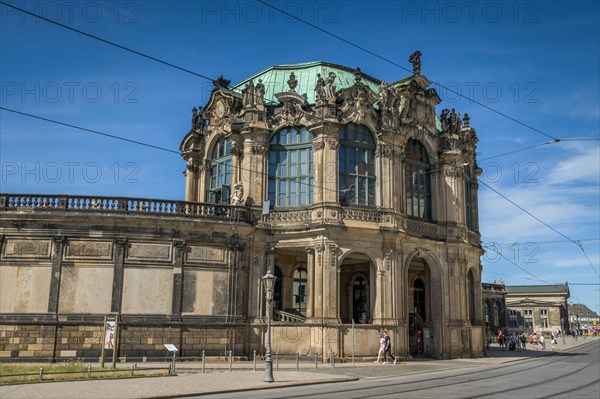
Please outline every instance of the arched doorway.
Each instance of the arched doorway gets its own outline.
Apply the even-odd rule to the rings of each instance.
[[[419,257],[415,257],[410,260],[407,277],[407,297],[408,335],[408,352],[413,356],[436,357],[440,355],[440,344],[436,344],[441,338],[440,328],[441,314],[441,295],[434,295],[433,292],[441,292],[440,279],[424,259]]]
[[[374,280],[374,269],[370,260],[365,254],[349,254],[343,261],[341,265],[340,276],[340,316],[342,323],[349,324],[353,321],[357,324],[372,324],[375,294]]]

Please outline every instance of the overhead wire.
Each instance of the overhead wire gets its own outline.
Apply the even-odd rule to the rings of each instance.
[[[77,33],[123,50],[193,75],[212,81],[214,80],[209,77],[160,59],[100,37],[47,18],[20,8],[2,1],[0,1],[3,5]],[[535,148],[564,141],[595,141],[600,139],[588,138],[559,139],[490,107],[453,90],[437,82],[432,82],[449,91],[473,102],[514,122],[552,139],[552,141],[481,159],[486,160]],[[4,107],[0,107],[3,110],[88,132],[172,153],[180,154],[180,152],[134,140],[89,129],[79,126],[58,121],[11,109]],[[411,73],[412,71],[394,62],[367,49],[293,15],[261,0],[256,0],[260,3],[314,28],[345,43]],[[528,214],[547,227],[579,246],[588,261],[594,270],[598,274],[582,245],[568,237],[515,203],[482,181],[481,183]],[[322,187],[317,187],[313,183],[311,187],[338,192],[340,190],[333,190]]]

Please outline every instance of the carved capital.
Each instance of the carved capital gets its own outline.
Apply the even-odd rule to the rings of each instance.
[[[267,153],[268,149],[268,147],[263,145],[252,145],[251,148],[251,153],[255,155],[258,155]]]
[[[325,147],[325,143],[322,141],[314,141],[313,144],[313,149],[315,152],[320,150],[324,148]]]
[[[313,255],[315,253],[315,249],[312,247],[307,247],[306,246],[305,251],[308,255]]]
[[[114,240],[114,243],[117,247],[122,248],[126,246],[128,241],[128,239],[126,238],[118,238]]]
[[[243,252],[245,249],[245,243],[238,238],[237,236],[233,236],[228,240],[227,245],[228,249],[231,251]]]

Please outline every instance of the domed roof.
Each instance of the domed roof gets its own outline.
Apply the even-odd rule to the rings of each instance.
[[[336,89],[339,90],[353,86],[355,82],[354,69],[341,65],[319,61],[306,63],[277,65],[272,66],[234,85],[233,89],[240,92],[248,82],[253,78],[255,86],[260,78],[265,87],[265,105],[272,105],[280,103],[274,95],[275,93],[288,92],[289,88],[287,82],[293,72],[298,83],[295,91],[306,99],[309,104],[315,105],[315,88],[319,73],[324,80],[333,71],[336,75],[335,81]],[[376,92],[378,92],[377,87],[381,81],[363,73],[361,82],[367,85]]]

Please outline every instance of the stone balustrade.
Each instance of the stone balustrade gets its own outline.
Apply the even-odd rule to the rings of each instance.
[[[90,196],[67,195],[27,194],[0,194],[0,211],[68,211],[102,213],[119,213],[170,216],[179,216],[218,219],[237,222],[250,223],[250,211],[245,207],[220,204],[213,204],[172,200],[165,200],[141,198]]]

